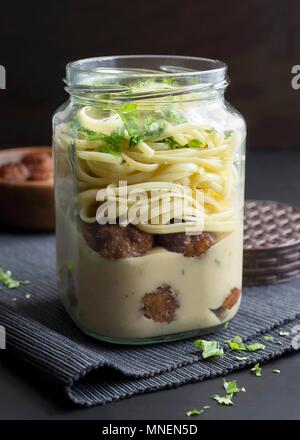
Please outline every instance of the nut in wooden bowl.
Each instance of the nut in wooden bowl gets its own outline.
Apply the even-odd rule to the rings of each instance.
[[[0,225],[7,228],[20,229],[30,231],[54,231],[54,205],[53,174],[53,165],[51,153],[51,147],[22,147],[0,150]]]

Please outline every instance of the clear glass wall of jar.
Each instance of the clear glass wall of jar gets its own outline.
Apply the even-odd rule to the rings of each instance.
[[[228,83],[226,65],[220,61],[188,57],[150,56],[121,56],[89,59],[74,62],[67,65],[66,84],[70,99],[58,109],[53,119],[55,170],[57,256],[58,288],[67,311],[82,330],[95,338],[115,343],[142,344],[185,338],[214,330],[235,316],[241,300],[242,278],[244,171],[246,126],[243,117],[224,100],[224,92]]]

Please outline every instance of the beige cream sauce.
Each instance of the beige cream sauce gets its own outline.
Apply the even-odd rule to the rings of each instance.
[[[63,263],[70,242],[75,244],[72,254],[76,253],[77,257],[74,262],[73,277],[77,306],[72,312],[81,327],[87,331],[103,336],[115,338],[145,338],[206,328],[220,324],[220,320],[211,310],[219,307],[234,287],[242,288],[242,227],[238,228],[209,249],[206,254],[200,257],[188,258],[180,254],[171,252],[158,248],[141,257],[112,260],[105,259],[89,248],[80,234],[61,215],[59,220],[60,230],[58,237],[58,263]],[[158,323],[144,317],[141,310],[143,295],[165,284],[170,285],[175,293],[179,307],[176,313],[176,320],[170,323]],[[239,302],[228,313],[226,320],[231,319],[237,311]],[[61,229],[64,220],[66,226]]]

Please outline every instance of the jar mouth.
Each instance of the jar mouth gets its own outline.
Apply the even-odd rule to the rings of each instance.
[[[67,64],[65,81],[67,92],[74,96],[83,97],[84,94],[95,93],[112,93],[114,98],[118,100],[128,100],[129,93],[131,99],[146,99],[152,97],[174,96],[193,93],[203,90],[212,93],[224,90],[228,84],[227,71],[227,65],[220,60],[186,56],[160,55],[119,55],[90,58],[74,61]]]
[[[116,76],[127,77],[137,76],[141,78],[158,77],[164,77],[175,76],[177,77],[192,76],[208,73],[219,72],[225,76],[227,68],[226,64],[221,60],[188,56],[154,55],[119,55],[117,56],[109,56],[88,58],[74,61],[67,64],[67,79],[72,72],[78,72],[98,74],[104,74]],[[136,64],[145,65],[139,69]]]

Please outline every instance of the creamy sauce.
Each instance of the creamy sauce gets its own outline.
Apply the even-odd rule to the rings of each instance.
[[[74,225],[65,218],[64,214],[58,212],[57,250],[59,268],[63,268],[67,260],[72,260],[74,265],[66,276],[66,270],[59,283],[60,290],[70,312],[83,330],[100,336],[121,339],[139,339],[210,328],[218,325],[222,322],[212,310],[220,307],[233,288],[242,288],[242,244],[243,238],[241,226],[218,242],[202,256],[190,258],[158,247],[142,257],[113,260],[105,259],[88,247],[85,241]],[[145,294],[153,291],[165,284],[171,285],[179,306],[176,312],[175,320],[170,323],[158,323],[144,317],[142,310],[142,299]],[[226,315],[223,321],[231,319],[238,311],[239,301]]]

